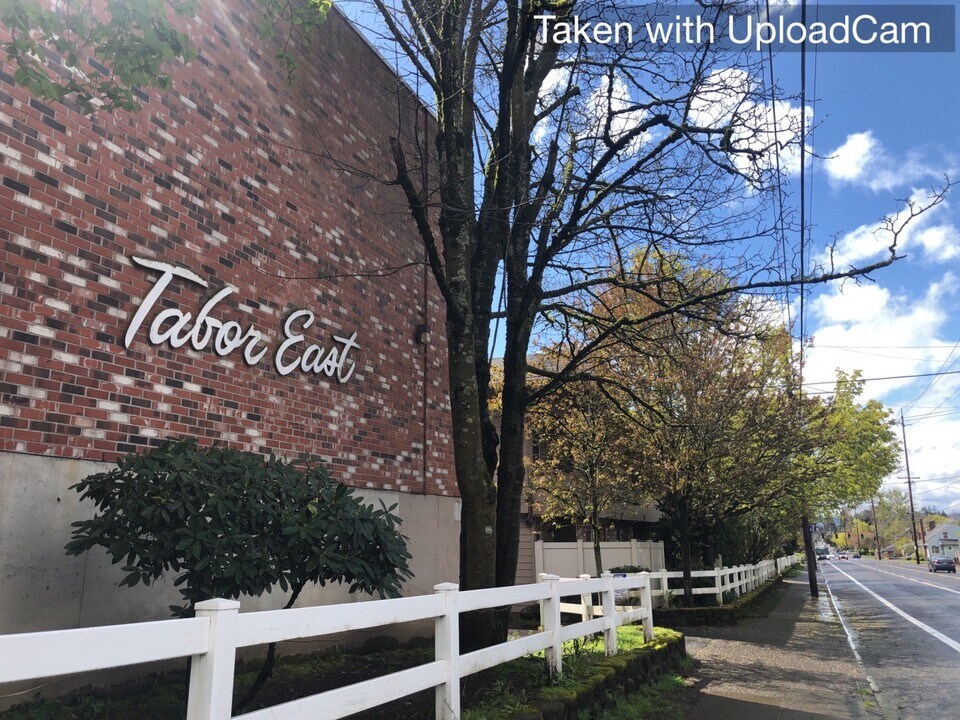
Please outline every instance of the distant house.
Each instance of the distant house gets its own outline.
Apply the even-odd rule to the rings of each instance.
[[[960,560],[960,525],[951,521],[934,526],[927,530],[924,545],[927,557],[939,555],[950,557],[956,560]]]

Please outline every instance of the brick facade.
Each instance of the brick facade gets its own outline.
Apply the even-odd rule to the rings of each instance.
[[[386,65],[343,18],[332,12],[290,82],[273,60],[275,48],[257,36],[255,3],[204,2],[189,29],[199,56],[174,74],[173,90],[145,93],[142,112],[84,116],[65,106],[43,104],[15,87],[5,67],[0,83],[0,451],[105,461],[182,434],[290,456],[309,453],[326,458],[338,478],[359,487],[455,495],[441,305],[399,190],[379,181],[390,177],[389,137],[424,125],[426,115]],[[260,363],[247,365],[241,349],[227,354],[148,342],[148,326],[159,310],[174,307],[195,316],[207,299],[226,285],[236,288],[211,314],[261,331],[268,351]],[[287,317],[300,309],[317,315],[298,350],[313,342],[327,349],[356,331],[355,370],[347,381],[298,369],[281,376],[272,362]],[[188,269],[209,287],[175,277],[127,349],[123,338],[139,305],[161,274],[132,262],[133,255]],[[421,345],[413,337],[419,324],[431,327],[430,341]]]

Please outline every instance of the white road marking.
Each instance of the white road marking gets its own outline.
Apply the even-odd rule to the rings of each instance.
[[[960,590],[956,590],[926,581],[901,575],[877,568],[871,567],[868,569],[920,584],[924,585],[955,594],[960,595]]]
[[[831,562],[831,566],[885,606],[916,626],[942,642],[960,654],[960,644],[933,628],[918,620],[894,605],[884,598],[845,572]]]
[[[847,637],[849,645],[854,655],[856,661],[872,690],[876,694],[881,692],[880,687],[869,674],[858,650],[853,632],[848,626],[840,609],[839,602],[832,592],[828,581],[824,578],[829,597],[835,612]]]

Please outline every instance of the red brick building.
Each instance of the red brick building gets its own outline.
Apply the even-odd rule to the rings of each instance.
[[[14,85],[7,67],[0,76],[0,594],[0,633],[164,616],[167,598],[141,588],[121,591],[105,558],[65,558],[70,523],[92,509],[79,506],[68,485],[122,455],[180,435],[293,457],[307,453],[324,457],[337,479],[399,504],[414,555],[412,591],[424,591],[440,580],[455,580],[459,526],[450,437],[442,308],[401,193],[390,184],[389,137],[423,128],[430,118],[380,57],[337,12],[332,12],[290,80],[274,60],[275,48],[258,36],[254,2],[204,3],[187,27],[199,56],[175,72],[172,90],[143,93],[140,112],[85,116],[62,104],[42,104]]]

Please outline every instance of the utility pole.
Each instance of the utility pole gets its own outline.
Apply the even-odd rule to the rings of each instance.
[[[879,529],[876,515],[875,502],[874,498],[871,496],[871,505],[873,520],[875,531],[875,545],[876,557],[878,561],[882,559],[880,540]]]
[[[912,491],[912,483],[910,471],[908,451],[905,434],[905,425],[903,411],[901,408],[901,426],[903,441],[909,500],[910,500],[911,520],[915,552],[915,560],[917,565],[920,565],[917,528],[915,517],[914,503]]]
[[[857,543],[857,554],[862,557],[862,550],[861,545],[862,533],[860,532],[859,523],[862,521],[854,515],[854,531],[856,535]]]

